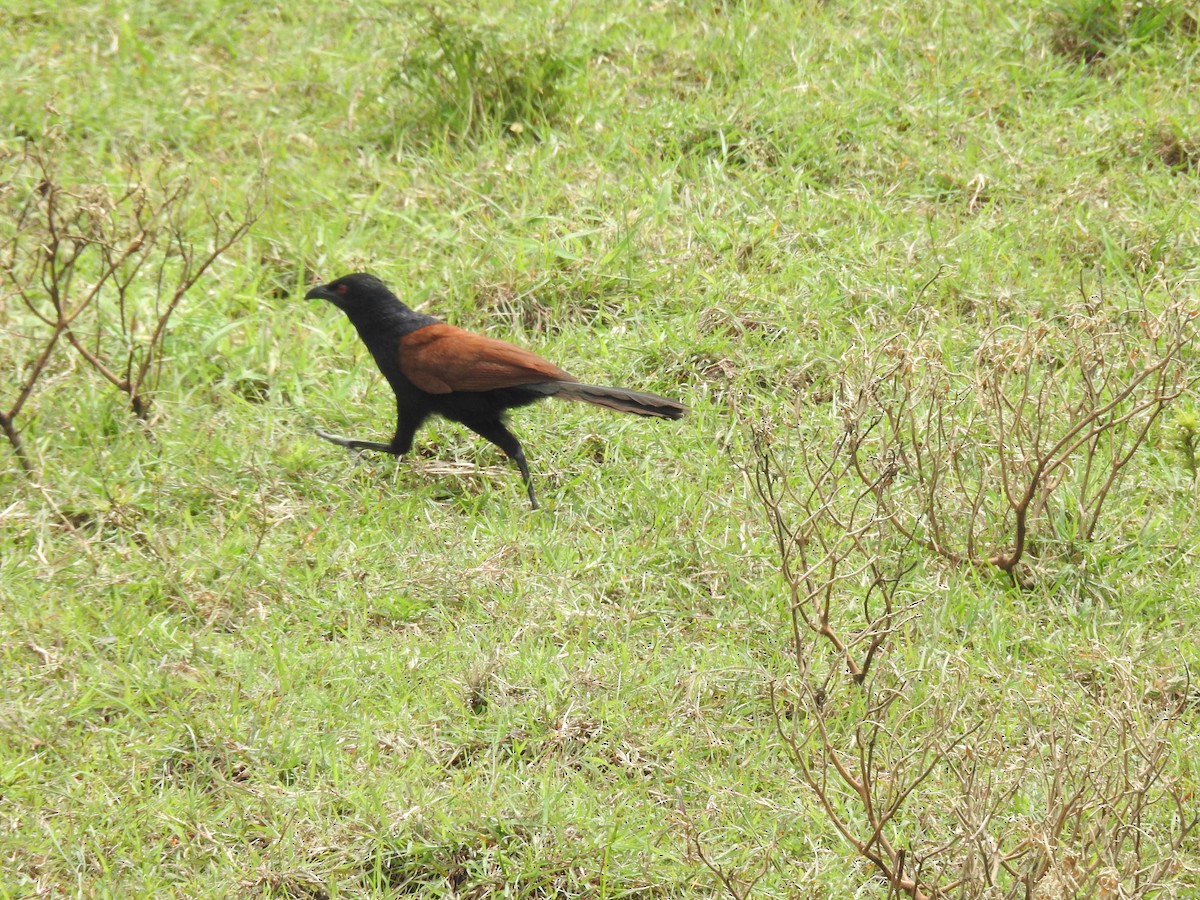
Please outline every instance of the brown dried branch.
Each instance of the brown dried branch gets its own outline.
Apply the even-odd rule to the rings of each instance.
[[[961,746],[985,726],[985,720],[970,717],[964,700],[908,705],[908,683],[903,675],[883,690],[875,684],[878,674],[872,678],[861,698],[847,700],[841,709],[828,691],[817,691],[803,681],[793,711],[786,713],[776,684],[772,686],[770,698],[778,733],[787,747],[801,777],[836,830],[885,879],[892,890],[918,900],[945,897],[960,886],[960,879],[943,881],[922,874],[928,863],[945,853],[950,845],[921,850],[903,845],[896,836],[901,830],[898,824],[914,794]],[[846,736],[833,728],[848,716],[855,723]],[[925,736],[909,744],[908,740],[917,732]],[[918,724],[914,720],[921,715],[927,718]]]
[[[878,493],[878,505],[891,525],[907,539],[956,564],[995,567],[1016,580],[1036,538],[1066,541],[1093,540],[1105,505],[1162,413],[1187,385],[1186,359],[1196,336],[1190,311],[1166,291],[1161,312],[1152,311],[1144,294],[1128,309],[1111,309],[1102,298],[1086,298],[1047,321],[992,327],[980,340],[969,376],[952,371],[936,345],[922,337],[898,336],[873,343],[863,340],[863,357],[848,361],[839,393],[846,427],[863,438],[849,446],[858,480],[870,489],[887,470],[902,488]]]
[[[16,422],[60,348],[68,345],[93,371],[125,394],[136,417],[146,420],[170,321],[191,287],[247,232],[262,210],[265,180],[262,176],[236,211],[217,211],[204,199],[203,225],[196,224],[196,196],[189,181],[172,175],[164,162],[146,165],[133,156],[124,161],[122,188],[114,190],[104,184],[67,184],[58,164],[64,146],[58,133],[51,129],[38,141],[28,141],[22,151],[0,158],[7,171],[0,183],[0,196],[10,212],[0,243],[0,284],[19,298],[30,319],[18,323],[19,335],[39,349],[18,370],[16,394],[0,411],[0,426],[27,474],[35,471]]]
[[[713,875],[724,890],[734,900],[746,900],[760,880],[770,871],[773,857],[772,848],[764,848],[762,855],[762,863],[757,872],[743,880],[729,871],[707,852],[696,821],[689,813],[681,793],[677,798],[677,810],[682,821],[689,852],[695,856]]]
[[[766,514],[790,597],[793,650],[799,665],[803,665],[805,632],[818,636],[836,650],[854,681],[863,683],[884,641],[911,616],[911,606],[896,604],[896,593],[904,577],[915,564],[908,554],[909,540],[896,540],[887,521],[889,514],[882,500],[894,475],[894,469],[886,466],[864,487],[853,470],[870,428],[844,432],[828,450],[801,442],[796,455],[804,486],[794,488],[780,461],[770,429],[759,427],[752,430],[754,455],[753,486]],[[852,608],[862,608],[857,620],[846,614]]]
[[[1145,710],[1130,675],[1116,672],[1111,696],[1097,698],[1093,707],[1080,706],[1078,698],[1046,693],[1024,709],[1023,730],[1029,736],[1025,747],[1009,748],[993,737],[991,751],[978,753],[968,764],[951,763],[962,797],[955,811],[974,848],[963,864],[977,895],[986,887],[996,897],[1017,898],[1046,895],[1146,897],[1164,891],[1179,868],[1179,849],[1197,827],[1198,817],[1172,764],[1171,736],[1186,709],[1182,703],[1167,711]],[[1031,812],[1016,820],[1004,810],[1013,803]],[[990,762],[993,774],[984,780],[978,772]],[[1017,766],[1003,765],[1015,757]]]
[[[913,688],[931,673],[897,671],[888,651],[917,613],[919,600],[898,602],[917,547],[957,563],[1001,569],[1013,577],[1040,533],[1066,540],[1093,539],[1101,510],[1165,407],[1183,390],[1192,333],[1186,309],[1169,298],[1163,313],[1150,313],[1146,303],[1114,313],[1092,298],[1050,323],[992,328],[975,354],[976,375],[957,375],[929,342],[898,337],[869,348],[848,371],[837,396],[843,429],[832,444],[806,440],[800,430],[786,443],[765,420],[752,429],[752,485],[764,511],[787,596],[796,678],[770,688],[775,725],[797,771],[833,829],[887,882],[890,894],[919,898],[1149,897],[1172,885],[1180,849],[1200,827],[1200,818],[1169,741],[1185,710],[1147,711],[1132,677],[1119,677],[1113,695],[1089,709],[1069,687],[1043,687],[1047,696],[1007,716],[998,712],[1003,697],[985,705],[950,674],[918,696]],[[940,804],[940,820],[928,814],[931,796]],[[1013,733],[1027,735],[1019,747],[1006,742]],[[813,678],[822,657],[829,668]]]
[[[869,479],[863,477],[866,449],[883,415],[864,419],[847,412],[842,432],[831,446],[797,438],[792,442],[781,441],[765,423],[752,428],[753,486],[765,513],[790,601],[790,627],[800,686],[790,718],[785,712],[775,684],[769,694],[778,731],[804,781],[839,834],[884,877],[892,889],[911,898],[936,898],[940,889],[925,884],[921,870],[925,859],[897,839],[894,825],[915,790],[928,779],[949,752],[975,729],[970,726],[956,738],[949,738],[951,721],[965,722],[964,714],[945,721],[944,744],[924,742],[905,750],[894,738],[913,717],[925,712],[925,704],[907,704],[904,682],[880,688],[875,666],[891,640],[915,614],[915,600],[900,602],[902,582],[916,564],[913,553],[919,543],[901,535],[890,521],[896,507],[891,498],[899,463],[883,459]],[[830,650],[830,667],[818,683],[811,682],[812,638]],[[844,710],[831,708],[835,697],[860,710],[848,735],[837,734],[832,727]],[[858,695],[847,700],[847,689]]]

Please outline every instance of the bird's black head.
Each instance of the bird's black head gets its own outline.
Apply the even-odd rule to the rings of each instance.
[[[369,312],[381,306],[387,306],[399,302],[395,296],[379,278],[365,273],[353,273],[339,278],[326,284],[313,287],[305,294],[305,299],[325,299],[347,312]]]
[[[345,312],[374,353],[375,343],[382,342],[380,346],[387,345],[396,338],[437,321],[433,317],[414,311],[400,301],[392,291],[377,277],[363,273],[354,273],[312,288],[306,293],[305,299],[325,299]]]

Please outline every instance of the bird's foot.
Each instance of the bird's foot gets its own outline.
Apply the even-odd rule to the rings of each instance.
[[[336,445],[355,450],[373,450],[395,454],[391,444],[347,438],[330,434],[320,429],[315,429],[316,435]]]

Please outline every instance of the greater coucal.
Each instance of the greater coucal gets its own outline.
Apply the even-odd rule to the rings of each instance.
[[[433,413],[461,423],[499,447],[518,465],[533,509],[539,508],[523,448],[504,423],[505,410],[552,396],[581,401],[639,415],[679,420],[687,409],[678,402],[649,393],[613,387],[582,384],[575,377],[526,350],[503,341],[477,335],[408,308],[377,277],[357,272],[309,290],[305,299],[327,299],[346,313],[394,391],[397,404],[397,428],[390,443],[347,439],[316,430],[319,436],[343,447],[383,451],[399,456],[409,451],[416,429]]]

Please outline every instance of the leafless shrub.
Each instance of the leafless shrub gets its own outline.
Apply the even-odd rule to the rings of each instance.
[[[127,396],[131,410],[140,419],[148,419],[153,390],[160,374],[162,346],[172,316],[187,293],[215,261],[245,235],[261,211],[261,181],[236,211],[222,210],[206,199],[198,200],[196,189],[186,178],[173,174],[165,162],[146,162],[132,155],[125,159],[118,183],[69,183],[59,157],[68,151],[54,129],[16,150],[0,148],[0,206],[0,288],[5,300],[0,310],[20,344],[29,350],[14,368],[15,393],[0,407],[0,426],[27,473],[35,471],[15,423],[64,344],[101,377]]]
[[[1104,693],[1085,699],[1047,688],[1036,691],[1016,713],[1020,742],[1012,746],[994,730],[975,747],[947,758],[947,769],[958,794],[953,806],[963,896],[1018,898],[1050,897],[1127,898],[1154,896],[1178,886],[1184,844],[1200,823],[1200,813],[1180,774],[1172,742],[1184,726],[1187,698],[1167,709],[1145,704],[1137,679],[1129,672],[1116,671]]]
[[[781,574],[789,591],[793,650],[799,667],[807,667],[808,650],[805,632],[821,637],[844,661],[847,672],[859,685],[867,678],[871,665],[888,636],[912,615],[912,604],[897,603],[896,591],[906,573],[914,566],[912,540],[890,524],[887,498],[897,471],[893,466],[882,465],[864,485],[857,463],[872,429],[845,430],[827,451],[803,444],[795,459],[802,476],[799,487],[780,463],[777,443],[770,428],[760,424],[754,431],[754,489],[764,508],[777,551]]]
[[[1092,541],[1106,501],[1162,411],[1185,387],[1187,353],[1196,338],[1189,309],[1171,297],[1161,312],[1152,311],[1142,297],[1133,307],[1113,308],[1101,297],[1091,296],[1068,306],[1061,314],[1027,325],[995,324],[983,334],[967,372],[956,372],[935,342],[924,337],[897,336],[874,345],[845,369],[839,393],[844,430],[852,436],[853,466],[861,482],[875,491],[886,519],[905,536],[951,562],[996,567],[1020,582],[1021,566],[1053,540],[1065,544]]]
[[[1175,742],[1186,728],[1183,704],[1167,710],[1145,708],[1135,679],[1118,678],[1111,694],[1090,699],[1057,687],[1044,687],[1028,698],[982,698],[964,685],[968,675],[955,660],[903,672],[889,655],[862,686],[843,676],[817,688],[808,677],[777,684],[771,694],[777,727],[798,772],[829,822],[896,894],[916,898],[1140,898],[1160,895],[1188,882],[1183,860],[1184,844],[1195,834],[1200,818]]]
[[[965,885],[964,877],[954,875],[956,835],[941,835],[933,825],[942,799],[941,782],[946,761],[988,726],[990,720],[982,718],[966,692],[945,690],[944,683],[930,689],[928,673],[891,671],[875,673],[862,686],[849,684],[847,679],[827,679],[818,689],[808,677],[799,678],[792,694],[777,684],[770,695],[778,730],[803,781],[836,831],[882,876],[891,891],[918,899],[948,896]]]
[[[964,699],[945,701],[933,694],[917,702],[910,689],[920,673],[877,672],[878,661],[887,657],[887,648],[916,614],[920,599],[902,591],[905,578],[915,566],[922,546],[891,524],[896,468],[882,464],[871,482],[864,482],[860,463],[873,428],[845,429],[830,446],[801,438],[787,442],[762,423],[753,431],[753,484],[774,540],[780,572],[790,599],[789,618],[797,677],[770,690],[777,728],[801,777],[838,833],[883,876],[891,888],[916,898],[932,896],[923,885],[923,865],[938,852],[915,856],[903,837],[909,798],[959,744],[982,726]]]
[[[695,817],[688,811],[681,795],[677,799],[679,817],[687,843],[689,856],[699,861],[714,877],[725,893],[734,900],[748,900],[756,886],[769,871],[775,859],[774,847],[762,848],[759,862],[754,873],[733,871],[730,867],[716,859],[706,845]]]
[[[796,770],[828,822],[885,883],[891,896],[922,898],[1131,898],[1157,896],[1181,884],[1181,852],[1200,822],[1178,746],[1191,692],[1169,707],[1148,699],[1133,670],[1118,667],[1100,685],[1027,681],[1030,691],[1008,693],[975,678],[956,654],[924,646],[917,655],[898,652],[913,636],[923,598],[906,583],[922,552],[958,563],[998,568],[1011,575],[1032,546],[1035,529],[1059,541],[1095,539],[1103,505],[1165,406],[1181,392],[1192,335],[1186,310],[1173,300],[1158,314],[1145,306],[1106,312],[1103,301],[1091,297],[1059,316],[1027,327],[995,326],[984,334],[968,376],[955,372],[933,342],[919,335],[870,347],[844,370],[838,394],[842,428],[833,441],[801,424],[788,442],[762,421],[753,430],[753,484],[773,541],[789,604],[795,673],[771,686],[775,726]],[[730,896],[746,896],[750,886],[709,865]],[[688,846],[701,843],[693,828]]]

